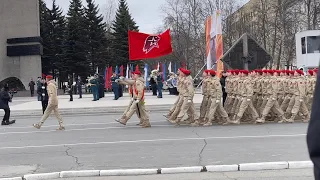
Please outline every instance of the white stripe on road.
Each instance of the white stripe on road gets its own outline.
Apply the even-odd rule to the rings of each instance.
[[[75,129],[70,129],[64,130],[64,132],[81,131],[98,130],[116,129],[133,128],[141,128],[141,127],[137,125],[136,126],[132,126],[126,125],[128,126],[117,127],[113,127],[97,128],[91,128]],[[17,134],[26,134],[43,133],[55,132],[58,130],[52,130],[44,131],[38,130],[40,131],[28,131],[14,132],[10,132],[0,133],[0,135]],[[152,125],[152,127],[174,127],[174,125]]]
[[[0,147],[0,150],[15,149],[20,149],[39,148],[46,148],[55,147],[74,146],[83,146],[96,145],[113,144],[117,144],[136,143],[141,143],[160,142],[179,141],[198,140],[208,140],[217,139],[215,140],[224,139],[236,139],[255,138],[262,138],[260,139],[267,138],[278,138],[297,137],[303,137],[307,135],[305,134],[294,134],[290,135],[274,135],[254,136],[239,136],[219,137],[215,137],[195,138],[183,138],[163,139],[158,139],[142,140],[138,140],[118,141],[108,141],[104,142],[84,143],[64,144],[41,145],[33,146],[26,146],[6,147]]]

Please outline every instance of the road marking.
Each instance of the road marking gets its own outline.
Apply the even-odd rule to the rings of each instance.
[[[117,122],[111,122],[107,123],[94,123],[78,124],[65,124],[66,127],[73,126],[80,126],[97,125],[101,125],[116,124],[120,124]],[[35,128],[31,126],[8,126],[10,127],[0,128],[0,130],[4,130],[5,132],[5,130],[16,129],[26,129]],[[58,127],[58,125],[50,125],[46,126],[42,126],[42,128],[54,127]],[[153,121],[150,123],[161,122],[167,122],[162,120],[163,121]],[[139,121],[132,121],[129,123],[137,123],[141,121]]]
[[[258,138],[278,138],[283,137],[281,138],[292,137],[302,137],[307,135],[305,134],[293,134],[291,135],[274,135],[254,136],[238,136],[214,137],[194,138],[183,138],[157,139],[141,140],[137,140],[117,141],[95,142],[91,143],[84,143],[64,144],[59,144],[45,145],[29,146],[25,146],[5,147],[0,147],[0,150],[15,149],[20,149],[39,148],[57,147],[72,146],[82,146],[95,145],[114,144],[138,143],[162,142],[179,141],[198,140],[211,140],[216,139],[214,140],[225,139],[239,139]]]
[[[136,125],[137,126],[131,125],[126,125],[128,126],[124,126],[120,127],[121,126],[116,127],[112,127],[98,128],[90,128],[74,129],[70,129],[64,130],[64,132],[81,131],[98,130],[115,129],[133,128],[141,128],[140,126]],[[0,135],[17,134],[26,134],[43,133],[55,132],[58,130],[52,130],[44,131],[38,130],[40,131],[30,131],[14,132],[8,132],[0,133]],[[152,127],[174,127],[174,125],[152,125]]]

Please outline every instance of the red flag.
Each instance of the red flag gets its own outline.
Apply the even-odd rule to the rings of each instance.
[[[107,81],[108,85],[108,88],[111,89],[111,77],[113,73],[112,67],[111,65],[108,69],[108,73],[107,77],[108,83]]]
[[[120,67],[120,76],[124,76],[124,66],[122,64]]]
[[[105,88],[108,89],[109,88],[109,84],[108,81],[109,83],[108,76],[109,73],[108,72],[108,67],[106,67],[105,72]]]
[[[138,60],[143,59],[154,58],[170,54],[173,50],[172,51],[171,40],[170,31],[169,29],[164,32],[160,34],[156,35],[152,35],[133,31],[128,31],[129,51],[129,59],[132,60]]]

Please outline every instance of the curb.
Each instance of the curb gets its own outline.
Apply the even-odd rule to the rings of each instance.
[[[125,109],[128,106],[120,106],[116,107],[97,107],[77,108],[60,108],[58,112],[62,115],[75,115],[73,114],[81,115],[102,114],[110,114],[123,113]],[[36,110],[11,110],[11,112],[12,116],[16,117],[33,116],[42,116],[42,110],[38,109]],[[163,105],[146,105],[146,109],[147,111],[158,112],[168,112],[172,105],[174,104],[167,104]],[[196,110],[200,110],[200,104],[195,102]]]
[[[204,166],[182,167],[167,168],[153,169],[127,169],[105,170],[94,170],[72,171],[65,171],[49,173],[37,174],[29,174],[22,177],[8,178],[1,178],[0,180],[39,180],[56,179],[63,178],[86,177],[109,176],[135,176],[144,175],[167,174],[190,173],[213,172],[226,172],[249,171],[274,170],[287,169],[300,169],[313,168],[313,163],[310,161],[285,161],[281,162],[272,162],[252,163],[248,163],[228,165],[212,165]]]

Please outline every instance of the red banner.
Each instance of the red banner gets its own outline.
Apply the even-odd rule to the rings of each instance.
[[[129,55],[129,59],[132,60],[139,60],[144,59],[155,58],[170,54],[173,50],[172,51],[171,40],[170,31],[169,29],[164,32],[160,34],[156,35],[152,35],[133,31],[128,31]]]

